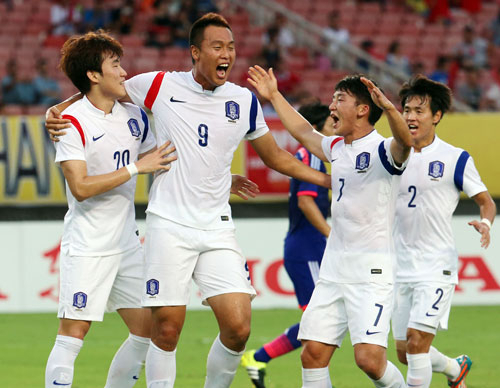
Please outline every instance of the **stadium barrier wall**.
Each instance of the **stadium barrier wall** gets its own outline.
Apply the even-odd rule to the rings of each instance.
[[[62,221],[0,222],[0,243],[4,250],[0,260],[0,312],[53,312],[57,311],[59,272],[59,246],[63,225]],[[268,218],[264,219],[235,219],[237,239],[247,259],[253,284],[258,293],[253,302],[253,308],[296,308],[297,304],[291,283],[283,266],[283,242],[288,226],[288,220],[283,218]],[[454,305],[500,305],[500,230],[498,226],[492,228],[492,243],[487,250],[480,248],[479,235],[472,227],[466,224],[472,218],[465,216],[455,216],[453,220],[453,228],[459,254],[459,274],[460,282],[454,297]],[[200,297],[195,286],[193,286],[189,308],[194,309],[202,309]],[[139,221],[138,225],[142,237],[144,235],[145,221]]]
[[[40,116],[0,116],[0,205],[66,205],[63,176],[59,168],[54,164],[55,150],[44,128],[44,118]],[[456,146],[466,149],[472,156],[483,180],[493,197],[500,198],[500,164],[497,159],[495,146],[500,144],[500,114],[479,113],[475,114],[455,114],[446,114],[437,129],[438,136]],[[236,151],[232,166],[232,173],[245,175],[259,184],[261,193],[256,201],[280,200],[285,201],[288,197],[288,178],[266,167],[248,142],[243,142]],[[292,153],[296,151],[298,143],[288,134],[278,119],[270,117],[265,118],[278,144]],[[139,176],[136,193],[136,203],[143,204],[147,203],[148,189],[152,178],[148,176]],[[384,116],[376,127],[385,137],[390,134],[387,121]],[[238,197],[232,196],[232,201],[240,201]]]

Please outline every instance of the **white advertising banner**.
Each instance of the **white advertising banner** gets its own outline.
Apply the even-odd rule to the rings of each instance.
[[[56,311],[59,285],[59,245],[63,224],[59,221],[31,221],[29,222],[8,222],[0,223],[0,241],[3,248],[0,260],[0,312],[33,312]],[[238,241],[246,256],[253,284],[258,294],[253,303],[253,308],[297,307],[292,285],[283,266],[283,242],[288,226],[287,219],[239,219],[235,220]],[[454,296],[454,304],[500,304],[500,227],[496,226],[492,228],[492,243],[487,250],[481,249],[477,232],[466,224],[472,217],[464,216],[453,217],[453,225],[459,256],[459,283]],[[202,308],[199,295],[194,285],[189,308]],[[140,234],[144,236],[144,221],[139,221]]]

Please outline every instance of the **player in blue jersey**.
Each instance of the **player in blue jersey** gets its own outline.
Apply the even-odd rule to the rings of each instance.
[[[328,196],[328,189],[292,178],[290,184],[289,213],[289,229],[285,239],[284,256],[285,268],[293,283],[299,306],[303,310],[307,307],[318,276],[320,266],[327,239],[331,229],[326,220],[329,210],[330,204]],[[267,364],[272,359],[288,353],[300,347],[301,343],[297,338],[300,323],[296,323],[285,330],[285,332],[259,349],[247,351],[242,358],[242,363],[256,388],[265,388],[264,377]],[[299,108],[299,113],[318,131],[327,136],[333,135],[333,123],[328,106],[316,102]],[[324,163],[304,147],[300,146],[295,157],[307,165],[322,172],[327,172]]]

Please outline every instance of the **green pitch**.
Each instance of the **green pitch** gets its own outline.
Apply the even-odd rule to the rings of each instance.
[[[0,319],[0,388],[43,388],[45,363],[54,342],[58,321],[54,314],[1,314]],[[469,388],[498,388],[500,384],[500,370],[497,351],[500,347],[500,306],[473,307],[454,307],[451,312],[450,327],[448,331],[439,333],[434,343],[439,350],[452,357],[465,352],[472,358],[473,366],[466,383]],[[73,388],[90,388],[103,387],[108,367],[115,352],[128,334],[117,314],[107,314],[103,323],[94,323],[77,360]],[[206,356],[217,332],[216,323],[211,313],[207,311],[189,311],[177,352],[177,373],[176,388],[203,388]],[[247,349],[255,348],[279,335],[287,327],[299,321],[300,311],[278,309],[280,310],[257,310],[252,313],[252,332]],[[343,347],[335,353],[330,368],[334,388],[372,387],[371,381],[355,366],[350,340],[346,337]],[[272,361],[268,366],[267,388],[293,388],[301,386],[301,371],[299,350]],[[252,388],[245,372],[240,366],[232,386],[236,388]],[[389,359],[397,365],[405,376],[407,369],[398,363],[391,338],[388,353]],[[444,376],[435,373],[431,387],[447,387]],[[146,387],[143,373],[136,387],[141,388]]]

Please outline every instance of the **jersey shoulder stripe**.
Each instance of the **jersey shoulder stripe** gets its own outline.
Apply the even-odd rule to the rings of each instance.
[[[163,79],[165,75],[165,72],[159,72],[155,77],[148,92],[144,101],[144,106],[151,110],[159,92]]]
[[[248,130],[247,134],[249,134],[255,131],[256,129],[256,124],[257,110],[258,106],[257,103],[257,99],[254,93],[251,93],[252,97],[250,112],[249,132]]]
[[[140,109],[142,119],[144,123],[144,129],[143,136],[141,142],[142,144],[145,141],[148,135],[149,125],[149,121],[148,117],[146,113],[143,109]]]
[[[403,170],[399,170],[390,164],[388,158],[384,144],[385,141],[382,141],[379,145],[378,149],[379,157],[385,169],[392,175],[401,175],[405,171]]]
[[[467,151],[463,151],[460,155],[457,161],[454,174],[454,181],[455,185],[459,191],[463,191],[463,182],[465,167],[468,160],[470,156],[468,152]]]
[[[333,149],[334,145],[340,141],[343,140],[343,137],[338,137],[336,138],[332,141],[330,145],[330,149]]]
[[[78,120],[73,116],[65,114],[66,115],[62,115],[62,118],[65,119],[69,119],[78,131],[80,135],[82,142],[82,143],[85,148],[85,138],[83,130]]]

